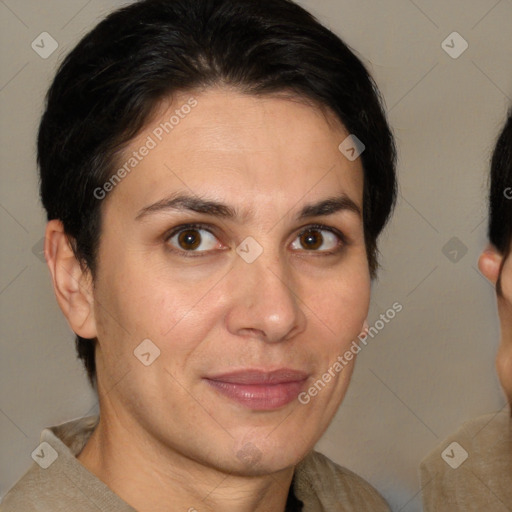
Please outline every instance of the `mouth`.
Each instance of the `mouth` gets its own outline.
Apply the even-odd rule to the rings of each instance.
[[[296,399],[309,376],[306,372],[284,368],[272,371],[265,371],[249,369],[207,377],[203,379],[212,387],[221,394],[243,406],[253,410],[264,411],[274,410],[283,407]]]

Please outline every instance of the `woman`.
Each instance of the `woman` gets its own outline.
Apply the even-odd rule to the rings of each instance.
[[[42,199],[48,215],[45,252],[58,302],[77,338],[77,350],[98,393],[101,414],[45,430],[31,469],[4,500],[4,510],[273,511],[389,510],[385,502],[367,482],[312,451],[344,398],[355,360],[337,371],[327,372],[364,329],[372,279],[377,269],[376,242],[395,201],[395,149],[376,89],[365,68],[344,43],[300,7],[286,0],[145,0],[112,13],[86,36],[63,62],[50,89],[37,143]]]

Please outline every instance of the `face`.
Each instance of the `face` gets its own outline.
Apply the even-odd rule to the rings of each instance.
[[[126,176],[110,190],[102,207],[103,222],[93,294],[95,331],[99,342],[96,356],[102,412],[123,423],[150,445],[208,466],[242,474],[263,474],[292,466],[311,450],[333,417],[348,387],[354,359],[339,372],[332,372],[333,365],[360,333],[368,311],[370,282],[362,222],[363,174],[360,159],[349,161],[337,148],[349,134],[332,116],[299,101],[276,96],[256,97],[221,89],[175,97],[172,104],[162,104],[154,119],[121,155],[119,169],[128,161]],[[321,378],[323,383],[308,401],[303,394]],[[171,129],[164,123],[180,112]],[[323,375],[331,368],[330,380]]]
[[[509,255],[503,262],[503,256],[494,248],[490,245],[481,256],[479,262],[480,271],[495,285],[500,277],[501,289],[502,293],[497,297],[500,322],[500,343],[496,359],[496,365],[499,378],[506,395],[509,403],[512,403],[512,259]]]

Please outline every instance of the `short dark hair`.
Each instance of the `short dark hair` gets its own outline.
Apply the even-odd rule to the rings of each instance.
[[[498,138],[491,161],[489,203],[489,213],[488,234],[489,240],[499,252],[503,255],[502,266],[510,253],[512,241],[512,110],[511,108],[504,126]],[[501,280],[501,270],[496,286],[497,294],[502,295]]]
[[[503,254],[508,254],[512,240],[512,108],[509,112],[507,120],[500,134],[491,160],[489,206],[489,220],[488,233],[490,242]]]
[[[244,93],[255,95],[289,92],[333,111],[348,131],[367,146],[361,157],[364,171],[363,218],[366,248],[372,278],[377,270],[377,239],[392,211],[396,196],[396,151],[377,87],[362,63],[339,37],[323,26],[308,12],[290,0],[142,0],[113,12],[84,37],[63,61],[48,92],[38,137],[38,160],[41,182],[41,198],[49,219],[60,219],[78,260],[89,269],[94,278],[101,223],[101,201],[92,193],[113,175],[118,154],[145,126],[160,101],[179,92],[202,90],[218,85],[226,85]],[[78,337],[76,343],[79,357],[83,360],[91,383],[95,381],[94,341]]]

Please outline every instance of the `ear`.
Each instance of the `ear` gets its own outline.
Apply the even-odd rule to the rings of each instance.
[[[57,220],[50,220],[46,227],[44,248],[45,256],[50,272],[57,301],[71,328],[75,333],[84,338],[95,338],[97,334],[94,312],[94,303],[92,291],[92,279],[89,271],[84,271],[81,267],[75,256],[61,221]]]
[[[499,277],[501,267],[503,258],[502,254],[498,252],[494,246],[490,245],[482,252],[479,258],[478,265],[481,273],[495,286]]]

